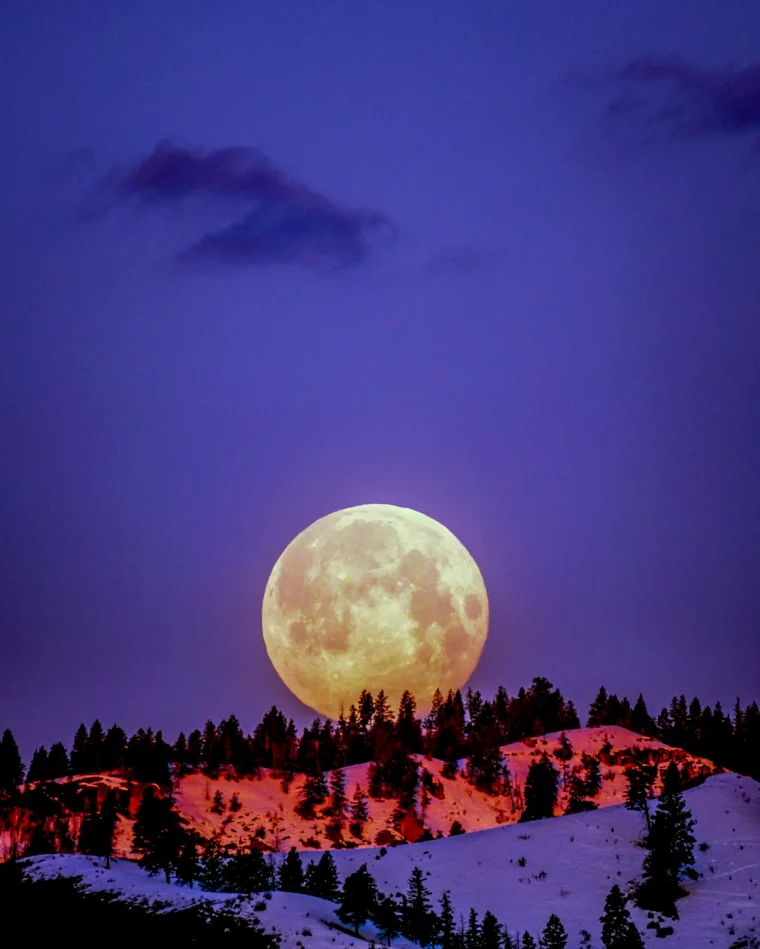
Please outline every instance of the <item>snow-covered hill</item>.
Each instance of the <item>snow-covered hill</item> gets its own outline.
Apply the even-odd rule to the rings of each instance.
[[[286,795],[282,790],[280,781],[265,770],[260,779],[230,780],[212,780],[201,774],[193,774],[183,779],[176,790],[178,808],[196,830],[207,838],[216,832],[224,842],[246,840],[257,831],[267,848],[276,851],[295,846],[299,849],[333,848],[327,833],[327,818],[303,819],[295,811],[304,778],[297,777]],[[564,765],[568,773],[580,764],[583,753],[602,758],[603,787],[595,802],[600,808],[623,803],[626,785],[624,771],[632,750],[647,749],[660,758],[662,769],[672,760],[687,764],[694,775],[715,773],[716,769],[711,763],[616,726],[570,730],[566,733],[573,747],[573,758]],[[469,832],[517,822],[522,810],[503,795],[491,796],[477,790],[460,776],[450,779],[441,777],[442,762],[419,757],[420,765],[441,781],[444,797],[431,799],[424,814],[424,822],[433,835],[448,835],[453,822],[457,821]],[[508,763],[514,788],[519,796],[531,763],[544,751],[552,755],[559,748],[560,732],[504,746],[502,750]],[[392,815],[397,801],[370,799],[369,804],[370,817],[360,840],[345,834],[351,844],[365,847],[377,842],[378,833],[392,834]],[[368,788],[367,764],[345,768],[349,801],[357,785]],[[218,790],[226,802],[222,814],[212,811],[213,799]],[[562,789],[556,810],[557,815],[563,813],[568,797]],[[235,793],[242,807],[232,812],[228,806]],[[562,763],[553,758],[561,771]]]
[[[551,913],[558,913],[569,934],[568,949],[578,948],[583,928],[592,933],[592,945],[599,947],[599,920],[605,896],[615,881],[623,887],[639,875],[644,851],[636,845],[643,829],[641,817],[617,804],[598,811],[531,823],[497,827],[480,832],[382,850],[377,848],[338,851],[334,854],[341,878],[366,862],[382,891],[404,891],[411,868],[419,865],[435,898],[448,888],[458,912],[491,910],[509,929],[539,933]],[[730,772],[709,777],[703,784],[684,793],[696,821],[696,866],[701,879],[686,885],[689,895],[678,903],[680,919],[669,923],[675,929],[664,945],[680,949],[715,946],[723,949],[742,936],[760,933],[760,784]],[[269,900],[256,896],[241,903],[239,912],[256,913],[267,927],[282,931],[284,947],[359,947],[368,943],[331,928],[335,921],[333,905],[310,897],[274,892]],[[172,901],[198,898],[198,892],[172,886],[150,877],[132,863],[118,860],[108,872],[99,860],[78,856],[32,857],[33,873],[79,875],[91,886]],[[632,911],[648,946],[661,945],[645,912]],[[208,894],[215,901],[229,902],[235,897]],[[370,925],[361,932],[368,940],[373,935]]]

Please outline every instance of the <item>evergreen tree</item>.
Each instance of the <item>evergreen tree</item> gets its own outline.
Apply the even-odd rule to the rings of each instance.
[[[24,781],[24,768],[16,741],[10,729],[6,729],[0,740],[0,794],[12,794]]]
[[[569,793],[565,814],[572,814],[584,812],[596,809],[597,805],[588,799],[587,794],[586,782],[582,776],[574,772],[568,780],[567,785]]]
[[[671,761],[664,776],[663,787],[651,825],[651,829],[644,841],[647,852],[643,865],[643,881],[637,892],[637,901],[642,907],[672,914],[675,907],[675,901],[686,892],[680,887],[680,880],[685,876],[695,879],[693,848],[695,840],[691,832],[694,826],[694,821],[685,804],[680,788],[679,772],[676,763]]]
[[[529,769],[525,785],[525,809],[520,821],[529,821],[552,817],[558,794],[558,774],[545,751],[538,760],[532,763]]]
[[[320,898],[334,902],[338,900],[340,892],[340,882],[335,861],[330,851],[326,851],[314,866],[312,889],[305,887],[307,891]]]
[[[562,923],[556,914],[552,914],[549,919],[543,931],[540,941],[540,949],[565,949],[567,942],[567,934]]]
[[[523,934],[521,945],[521,949],[537,949],[537,946],[535,940],[531,934],[526,931]]]
[[[307,775],[299,796],[299,803],[296,808],[296,813],[303,817],[312,818],[315,812],[315,808],[326,800],[328,796],[328,789],[324,774],[318,767],[314,774]]]
[[[602,685],[594,701],[590,707],[586,727],[593,727],[606,724],[608,698],[606,690]]]
[[[593,798],[599,795],[602,785],[601,769],[599,761],[596,757],[584,754],[582,759],[585,770],[584,787],[586,797]]]
[[[391,941],[401,935],[402,929],[399,908],[395,900],[389,896],[379,896],[371,917],[382,939],[386,941],[387,946],[391,946]]]
[[[116,792],[109,789],[99,811],[86,815],[80,828],[78,848],[81,853],[104,857],[106,861],[106,867],[110,868],[110,860],[113,855],[116,829],[118,821]]]
[[[440,902],[439,927],[439,938],[441,949],[457,949],[457,936],[455,919],[449,890],[443,892]]]
[[[278,880],[280,889],[284,891],[299,893],[304,891],[304,873],[300,855],[295,847],[291,847],[285,859],[280,866]]]
[[[625,794],[626,805],[627,809],[640,812],[646,821],[647,832],[651,832],[651,819],[649,809],[649,800],[657,773],[656,766],[647,764],[642,760],[637,760],[625,770],[625,777],[627,782]]]
[[[144,792],[137,814],[133,830],[133,852],[140,855],[139,863],[153,876],[160,870],[164,872],[166,881],[170,882],[172,871],[176,868],[180,851],[186,840],[186,834],[182,825],[182,819],[174,807],[172,799],[168,797],[158,798],[153,789],[149,787]]]
[[[89,759],[89,766],[92,771],[99,772],[103,767],[102,758],[104,739],[104,732],[100,722],[97,718],[91,726],[87,741],[87,748]]]
[[[176,879],[179,884],[188,886],[192,889],[194,881],[198,878],[199,866],[196,842],[190,835],[187,835],[179,851],[175,867],[176,875]]]
[[[486,911],[482,920],[480,934],[480,949],[502,949],[501,927],[493,913]]]
[[[368,799],[362,788],[358,785],[356,786],[350,807],[350,828],[352,833],[356,836],[361,836],[364,826],[369,818]]]
[[[49,772],[49,756],[46,748],[43,746],[34,751],[26,779],[26,783],[33,783],[48,780]]]
[[[403,932],[406,937],[423,946],[428,946],[433,942],[438,926],[438,919],[432,908],[429,890],[425,886],[422,871],[419,867],[414,867],[411,872],[408,883],[406,900],[404,905]]]
[[[643,949],[643,942],[627,908],[625,897],[616,883],[611,889],[605,900],[604,912],[600,919],[602,926],[602,943],[605,949]]]
[[[223,887],[225,891],[248,894],[261,892],[270,886],[270,870],[260,849],[255,845],[255,841],[251,839],[246,847],[237,847],[223,866],[224,883]]]
[[[70,767],[71,773],[75,775],[90,772],[90,764],[88,744],[88,733],[85,725],[82,722],[77,729],[73,741],[70,759]]]
[[[127,735],[121,727],[115,724],[108,729],[103,739],[101,751],[101,768],[108,771],[120,771],[124,769],[126,761]]]
[[[649,714],[647,708],[643,695],[639,694],[631,713],[631,729],[640,734],[651,737],[656,734],[657,727],[654,721]]]
[[[210,892],[219,892],[224,890],[228,881],[226,851],[221,845],[217,836],[213,836],[205,845],[200,859],[196,876],[203,890]]]
[[[330,795],[330,813],[342,826],[345,816],[347,803],[346,792],[346,783],[345,772],[341,769],[334,769],[331,774],[329,783]]]
[[[346,877],[343,886],[341,897],[341,904],[336,913],[339,919],[343,922],[354,927],[355,934],[359,935],[359,928],[375,914],[377,900],[377,888],[374,880],[367,868],[367,864],[362,864],[358,870]]]
[[[63,744],[59,742],[52,744],[49,752],[47,765],[48,771],[48,780],[54,780],[58,778],[67,776],[70,772],[68,755]]]
[[[477,914],[474,908],[470,908],[467,928],[464,934],[464,945],[465,949],[480,949],[480,938],[481,932]]]
[[[225,804],[223,795],[220,789],[217,789],[214,794],[209,812],[219,815],[223,813],[225,808]]]

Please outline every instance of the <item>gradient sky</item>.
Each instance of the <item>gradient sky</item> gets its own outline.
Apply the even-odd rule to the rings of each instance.
[[[260,632],[260,602],[271,565],[294,534],[328,511],[373,500],[414,507],[448,525],[479,561],[492,600],[491,634],[472,684],[488,692],[545,674],[584,710],[600,684],[632,697],[642,689],[655,711],[676,692],[726,702],[760,696],[760,6],[746,1],[363,0],[106,4],[69,0],[2,4],[0,24],[0,727],[12,727],[28,756],[33,745],[70,739],[79,720],[162,727],[169,737],[234,712],[249,729],[273,701],[302,723],[312,717],[276,679]]]

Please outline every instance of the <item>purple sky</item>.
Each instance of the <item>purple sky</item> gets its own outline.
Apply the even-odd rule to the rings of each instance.
[[[104,4],[71,0],[59,3],[6,3],[0,11],[0,207],[0,727],[12,727],[25,748],[70,737],[80,720],[162,727],[169,736],[235,712],[249,728],[274,701],[301,723],[311,717],[273,674],[260,635],[260,602],[271,565],[295,533],[328,511],[373,500],[411,506],[447,524],[477,558],[492,598],[491,634],[473,684],[487,692],[546,674],[584,709],[600,685],[633,696],[642,688],[655,711],[675,692],[726,702],[760,697],[760,5],[741,0],[539,2],[368,0]]]

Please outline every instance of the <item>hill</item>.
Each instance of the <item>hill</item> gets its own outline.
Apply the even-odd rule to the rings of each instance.
[[[366,862],[382,891],[404,891],[411,868],[419,865],[436,900],[448,888],[458,912],[491,910],[511,932],[527,930],[539,934],[551,912],[559,914],[569,934],[568,949],[580,947],[582,929],[592,933],[592,945],[599,946],[599,920],[605,895],[615,881],[624,887],[640,873],[642,852],[637,843],[642,831],[641,817],[616,804],[602,810],[531,823],[502,827],[390,849],[372,848],[334,853],[342,878]],[[688,894],[678,905],[680,919],[670,922],[674,930],[666,944],[674,949],[709,946],[728,947],[760,932],[760,785],[748,778],[725,772],[709,777],[703,784],[685,792],[686,801],[696,820],[698,881],[686,884]],[[231,895],[207,894],[214,902],[235,907],[238,913],[258,915],[267,929],[278,928],[286,947],[301,945],[321,949],[366,945],[373,935],[372,926],[363,927],[361,940],[335,929],[334,905],[309,896],[276,892],[268,900],[257,897],[240,901]],[[74,855],[48,855],[29,859],[30,872],[36,876],[77,875],[95,889],[116,890],[122,895],[182,903],[201,898],[197,892],[159,882],[128,861],[116,861],[109,871],[97,859]],[[647,946],[661,945],[647,913],[632,911]],[[408,945],[403,939],[393,945]]]

